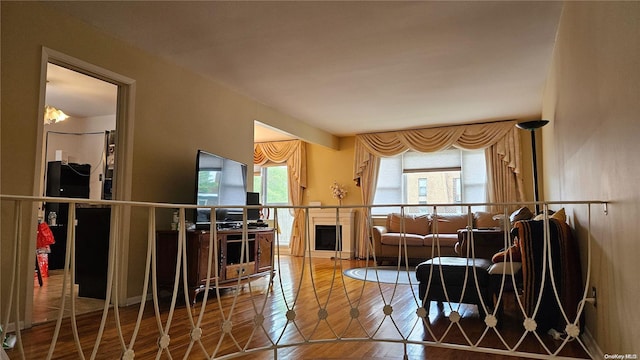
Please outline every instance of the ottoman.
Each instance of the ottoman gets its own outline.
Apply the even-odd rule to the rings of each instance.
[[[479,258],[475,259],[460,257],[436,257],[420,263],[416,268],[416,277],[419,283],[419,298],[427,303],[434,300],[439,303],[446,302],[445,289],[450,302],[473,304],[477,305],[481,317],[485,315],[480,299],[482,298],[488,308],[493,308],[493,298],[490,283],[490,276],[488,270],[492,264],[491,260]],[[466,286],[465,288],[465,272],[467,272]],[[431,273],[431,281],[429,285],[430,272]],[[441,277],[440,272],[444,281],[444,287]],[[478,284],[476,288],[476,275]]]

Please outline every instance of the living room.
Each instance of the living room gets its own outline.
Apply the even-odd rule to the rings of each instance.
[[[333,135],[307,124],[288,112],[253,100],[216,82],[153,55],[83,23],[65,13],[39,3],[2,2],[2,194],[34,196],[39,123],[24,120],[39,118],[42,45],[135,80],[135,108],[131,109],[129,149],[131,153],[123,180],[123,199],[149,202],[188,203],[192,200],[192,162],[197,148],[206,148],[215,153],[247,163],[253,163],[253,128],[255,119],[307,141],[308,182],[303,201],[335,204],[328,187],[336,181],[349,187],[344,205],[362,204],[360,192],[353,182],[354,137]],[[639,353],[635,339],[640,338],[638,313],[633,310],[640,288],[634,278],[640,246],[633,236],[637,232],[638,196],[635,185],[640,176],[637,141],[638,85],[638,3],[608,2],[569,2],[563,5],[556,42],[544,82],[543,96],[537,116],[551,121],[541,132],[540,153],[541,186],[545,200],[610,200],[606,223],[596,224],[592,236],[596,245],[595,266],[592,282],[598,289],[598,308],[587,313],[587,326],[603,354]],[[125,247],[128,251],[128,282],[122,290],[123,302],[140,295],[144,265],[135,258],[145,253],[146,225],[138,226],[133,221]],[[11,273],[11,234],[5,234],[7,218],[3,216],[2,251],[2,274]],[[1,299],[8,299],[9,285],[3,274]],[[28,249],[23,248],[23,264],[31,264]],[[579,217],[573,221],[578,227],[587,221]],[[134,211],[131,219],[145,218]],[[3,314],[7,311],[4,300],[0,308]],[[472,121],[489,120],[480,115]]]

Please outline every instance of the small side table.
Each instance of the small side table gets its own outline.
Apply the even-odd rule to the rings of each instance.
[[[503,230],[499,229],[459,229],[457,232],[458,238],[458,242],[456,245],[456,251],[459,256],[464,257],[472,257],[472,250],[470,247],[467,253],[467,246],[472,243],[469,240],[473,239],[474,247],[473,247],[475,258],[491,259],[493,255],[505,247],[505,243],[504,238],[505,234]],[[510,246],[510,239],[506,245]]]

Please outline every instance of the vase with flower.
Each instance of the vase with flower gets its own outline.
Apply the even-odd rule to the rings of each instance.
[[[331,188],[333,198],[337,198],[340,206],[342,205],[342,201],[345,197],[347,193],[347,190],[341,185],[336,182],[338,181],[334,181],[330,188]]]

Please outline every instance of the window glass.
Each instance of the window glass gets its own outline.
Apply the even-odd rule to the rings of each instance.
[[[269,208],[268,205],[276,206],[279,205],[289,205],[287,166],[264,166],[254,168],[254,191],[259,192],[261,201],[269,210],[263,211],[263,215],[268,216],[267,220],[275,222],[275,212],[277,212],[278,223],[274,225],[278,227],[277,237],[279,246],[288,247],[290,243],[291,232],[293,220],[293,215],[291,210],[287,208],[281,208],[274,210],[274,208]]]
[[[426,177],[424,178],[418,178],[418,190],[419,202],[423,201],[423,197],[426,204],[427,190],[427,179]]]
[[[261,168],[258,166],[254,166],[254,172],[253,187],[253,191],[259,193],[260,195],[260,199],[262,199],[262,179]],[[262,200],[260,200],[261,202],[262,204]]]
[[[273,205],[278,204],[289,205],[288,192],[287,166],[272,166],[270,167],[265,167],[263,175],[266,179],[266,193],[265,204],[269,204]]]
[[[402,156],[395,156],[397,157],[382,158],[380,163],[378,179],[374,201],[374,204],[400,204],[403,202],[402,195]],[[395,207],[380,207],[371,209],[373,214],[385,214],[399,210]]]
[[[403,167],[404,171],[431,169],[457,168],[461,168],[461,150],[457,149],[450,149],[448,150],[444,150],[439,152],[427,153],[414,152],[410,151],[402,155],[403,159]]]
[[[479,150],[475,151],[462,151],[462,166],[463,170],[462,179],[464,195],[463,196],[464,202],[469,203],[486,202],[487,197],[486,192],[486,168],[484,150]]]
[[[484,154],[484,150],[468,151],[457,149],[451,149],[440,152],[432,153],[407,152],[399,156],[381,159],[379,176],[373,205],[396,204],[415,204],[419,205],[482,202],[486,202],[486,174]],[[371,213],[379,215],[400,211],[399,207],[374,207]],[[406,208],[405,212],[416,213],[432,212],[433,208],[429,206]],[[438,212],[460,212],[464,210],[458,206],[438,207]],[[484,207],[474,207],[474,210],[482,210]]]
[[[437,170],[431,171],[428,170],[419,172],[407,172],[403,174],[405,181],[405,199],[404,203],[409,204],[449,204],[461,201],[456,201],[456,194],[460,193],[462,189],[459,189],[461,172],[460,170],[449,170],[441,171]],[[429,190],[425,196],[420,196],[420,180],[423,179],[429,184]],[[423,213],[432,211],[425,207],[409,208],[404,211],[414,213]],[[448,212],[456,209],[447,209]]]

